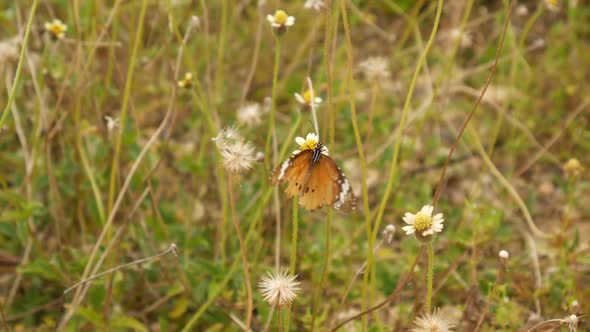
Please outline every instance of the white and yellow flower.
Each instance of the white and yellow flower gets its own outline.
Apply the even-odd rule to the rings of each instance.
[[[310,150],[314,150],[319,142],[319,137],[317,134],[313,133],[308,133],[306,137],[307,138],[300,137],[296,137],[295,139],[296,143],[300,146],[300,151]]]
[[[61,39],[65,37],[65,33],[67,32],[67,25],[66,25],[59,19],[54,19],[53,21],[47,22],[44,24],[44,28],[53,38],[57,39]]]
[[[177,83],[178,87],[187,89],[191,87],[192,85],[193,76],[192,73],[188,72],[187,72],[182,80],[178,81]]]
[[[316,97],[313,91],[312,90],[308,90],[304,92],[302,93],[304,94],[295,93],[294,95],[296,99],[300,104],[311,107],[317,107],[323,101],[321,97]]]
[[[432,215],[433,211],[433,206],[429,205],[425,205],[418,213],[414,214],[406,212],[403,218],[404,222],[409,225],[402,228],[406,233],[408,235],[417,233],[417,235],[422,236],[434,235],[435,233],[442,232],[444,219],[442,213],[437,214],[433,217]]]
[[[272,28],[277,29],[277,31],[282,32],[288,27],[293,26],[295,22],[295,18],[293,16],[289,16],[285,11],[281,10],[276,10],[274,14],[275,15],[267,15],[267,19],[271,25]]]

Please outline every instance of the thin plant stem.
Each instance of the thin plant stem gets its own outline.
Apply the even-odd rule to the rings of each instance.
[[[1,300],[0,303],[0,313],[3,327],[6,332],[11,332],[11,330],[8,326],[3,304]]]
[[[332,39],[332,0],[327,0],[325,4],[327,8],[325,16],[325,24],[326,28],[324,42],[324,57],[327,82],[327,95],[328,93],[327,103],[329,118],[328,133],[330,146],[334,145],[335,131],[335,119],[333,103],[333,79],[331,55],[332,51],[331,43]]]
[[[489,294],[488,295],[484,308],[481,312],[475,328],[474,328],[473,332],[478,332],[485,318],[490,306],[492,299],[497,295],[499,285],[502,279],[506,269],[506,260],[501,258],[501,265],[496,277],[495,281]]]
[[[433,199],[432,205],[435,206],[440,195],[445,173],[453,153],[461,138],[464,130],[472,117],[473,114],[482,100],[486,90],[494,76],[502,49],[506,33],[510,20],[515,1],[516,0],[511,0],[511,2],[504,25],[504,27],[491,70],[485,85],[479,97],[463,125],[462,130],[457,136],[445,161],[445,164],[441,173]],[[421,246],[412,265],[404,277],[398,284],[394,292],[383,301],[371,308],[361,312],[358,314],[348,318],[341,322],[335,327],[330,330],[335,331],[349,322],[359,318],[380,308],[393,301],[401,290],[409,280],[417,264],[423,253],[424,246]]]
[[[328,275],[331,252],[330,248],[331,246],[331,226],[333,214],[332,215],[332,210],[328,210],[326,221],[326,233],[325,246],[324,259],[322,267],[322,270],[318,287],[314,295],[313,305],[312,312],[311,331],[315,331],[315,324],[319,307],[322,291],[323,293],[323,286],[326,280]]]
[[[298,196],[293,196],[293,222],[291,247],[290,266],[289,272],[292,276],[295,275],[297,254],[296,255],[297,248],[298,226],[298,213],[299,207],[298,200]],[[289,306],[287,312],[286,310],[285,325],[286,331],[289,331],[290,316],[291,310],[291,306]]]
[[[252,317],[253,301],[252,296],[252,288],[250,278],[248,262],[246,249],[244,241],[241,230],[240,224],[237,215],[235,198],[234,189],[235,174],[230,174],[229,179],[229,200],[232,217],[240,245],[241,255],[244,272],[244,276],[246,285],[247,299],[246,327],[246,331],[249,331],[250,329]]]
[[[395,290],[384,300],[378,304],[373,307],[363,311],[355,315],[344,320],[334,327],[330,331],[334,332],[351,321],[355,320],[368,314],[382,307],[396,299],[400,292],[410,279],[422,255],[424,250],[424,246],[420,246],[420,248],[410,268],[401,281],[397,285]]]
[[[129,61],[129,65],[126,77],[124,92],[119,119],[120,124],[111,166],[111,174],[109,184],[108,204],[107,207],[109,212],[112,210],[116,194],[115,191],[116,182],[118,171],[118,165],[122,147],[123,139],[125,133],[129,101],[133,84],[133,79],[135,71],[135,66],[139,49],[143,39],[142,37],[143,33],[144,22],[147,5],[148,0],[143,0],[141,6],[139,17],[139,21],[137,24],[137,31]]]
[[[510,6],[509,6],[505,22],[493,64],[488,77],[477,100],[464,122],[458,135],[457,136],[450,149],[437,184],[433,197],[432,206],[436,207],[442,191],[444,179],[452,156],[458,145],[467,126],[471,120],[476,110],[482,101],[486,91],[494,77],[496,72],[498,63],[503,47],[508,27],[511,20],[512,12],[515,2],[515,0],[511,0]]]
[[[347,75],[346,84],[348,89],[348,93],[351,115],[351,119],[357,148],[360,161],[362,182],[363,202],[364,213],[368,244],[367,259],[369,267],[373,264],[373,239],[371,228],[371,220],[368,196],[367,177],[367,172],[363,146],[358,124],[357,119],[355,99],[355,92],[353,76],[353,72],[354,64],[352,50],[352,43],[345,0],[340,0],[340,5],[346,41],[347,67]],[[362,308],[365,309],[367,305],[367,294],[369,283],[369,273],[365,273],[363,281],[363,295]],[[363,316],[363,331],[366,330],[367,322]]]
[[[276,99],[278,75],[280,64],[281,41],[280,37],[275,35],[275,54],[272,85],[271,94],[271,108],[269,116],[269,126],[266,140],[265,149],[265,158],[266,168],[269,169],[271,168],[271,163],[270,154],[272,134],[274,130],[275,126]]]
[[[538,229],[532,218],[532,217],[526,205],[512,184],[504,177],[491,160],[487,154],[479,138],[478,134],[474,129],[470,127],[470,133],[475,144],[475,147],[486,165],[497,179],[505,188],[514,199],[525,218],[525,220],[532,233],[542,238],[550,238],[550,236]]]
[[[126,268],[132,266],[151,261],[158,258],[171,253],[175,256],[177,256],[177,247],[175,244],[171,244],[169,248],[162,252],[156,255],[141,259],[125,264],[115,267],[81,281],[66,289],[63,293],[66,294],[72,290],[78,287],[91,281],[101,277]]]
[[[419,73],[426,60],[426,57],[434,41],[438,28],[442,11],[443,4],[443,0],[438,0],[435,21],[430,36],[420,57],[416,66],[408,91],[402,112],[401,118],[396,133],[396,137],[389,176],[384,195],[379,207],[375,222],[375,226],[373,230],[373,238],[377,237],[380,224],[383,218],[384,212],[393,188],[394,182],[398,168],[398,161],[401,148],[402,136],[404,129],[405,123],[408,113]]]
[[[33,22],[38,4],[38,0],[34,0],[32,4],[30,13],[21,47],[19,58],[11,90],[8,99],[7,103],[0,119],[0,127],[1,129],[8,115],[15,98],[18,85],[21,76],[22,66],[24,62],[25,57],[25,53],[28,46],[28,41]]]
[[[426,307],[426,312],[429,313],[431,312],[432,302],[433,278],[434,256],[434,252],[432,242],[429,242],[426,244],[427,248],[428,259],[427,282]]]
[[[311,94],[310,101],[311,99],[310,105],[312,116],[313,123],[315,132],[319,137],[319,129],[317,117],[314,100],[315,96],[316,96],[315,91],[313,88],[313,85],[311,80],[308,76],[307,79],[309,90]]]
[[[222,8],[220,24],[220,28],[219,37],[217,41],[218,46],[217,53],[216,61],[215,84],[215,93],[214,98],[218,100],[221,99],[222,93],[224,74],[224,59],[227,30],[228,20],[229,4],[229,0],[222,0]]]
[[[282,309],[278,309],[276,310],[277,316],[277,321],[278,331],[281,332],[283,331],[281,320],[281,314],[280,316],[281,310]],[[288,322],[287,320],[286,331],[288,331]]]

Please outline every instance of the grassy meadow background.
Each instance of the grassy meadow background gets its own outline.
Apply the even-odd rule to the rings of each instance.
[[[346,320],[380,303],[380,308],[347,322],[338,331],[425,331],[414,319],[437,307],[439,316],[455,325],[454,331],[589,331],[590,326],[582,316],[590,311],[590,191],[586,167],[590,162],[590,5],[585,1],[512,1],[429,0],[327,0],[322,8],[304,8],[306,1],[202,0],[0,0],[0,326],[8,331],[243,331],[249,320],[252,331],[330,331]],[[308,76],[322,102],[316,108],[320,138],[348,178],[357,197],[357,211],[346,213],[326,207],[312,213],[296,206],[284,193],[285,185],[273,186],[270,179],[275,167],[298,147],[293,138],[315,131],[311,111],[293,96],[308,90]],[[433,238],[432,309],[426,306],[428,260],[426,245],[402,231],[404,213],[418,211],[440,194],[434,213],[444,213],[444,230]],[[261,277],[282,267],[297,275],[300,290],[290,307],[272,308],[257,288]],[[226,127],[236,127],[242,139],[253,146],[250,168],[234,175],[213,139]],[[492,71],[496,74],[458,143],[441,183],[441,173],[453,145]],[[296,19],[280,37],[267,20],[279,8]],[[61,38],[45,28],[57,18],[68,27]],[[105,271],[109,272],[64,293],[70,286]],[[382,235],[386,225],[395,225],[395,234]],[[508,260],[497,257],[500,249],[509,252]],[[511,17],[503,36],[504,25],[511,9]],[[504,45],[494,66],[501,39]]]

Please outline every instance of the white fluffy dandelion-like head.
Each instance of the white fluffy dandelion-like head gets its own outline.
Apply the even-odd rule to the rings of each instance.
[[[409,225],[402,228],[406,233],[407,235],[414,234],[424,236],[433,235],[443,230],[443,223],[444,221],[442,212],[433,216],[432,215],[434,207],[430,205],[425,205],[418,213],[414,214],[406,212],[403,218],[404,222]]]
[[[419,317],[414,321],[415,327],[410,331],[415,332],[451,332],[454,325],[451,321],[442,315],[438,308],[431,313],[426,313]]]
[[[242,173],[251,169],[257,160],[254,147],[251,143],[244,141],[238,131],[235,127],[226,127],[225,129],[221,130],[215,138],[213,138],[219,150],[222,157],[222,166],[232,173]]]
[[[370,57],[359,63],[359,67],[364,74],[367,81],[372,82],[382,83],[386,80],[390,78],[390,74],[388,61],[385,57],[378,56],[374,57]]]
[[[309,9],[313,9],[317,11],[318,11],[325,7],[325,4],[323,0],[306,0],[305,5],[304,3],[304,8]]]
[[[245,125],[249,127],[254,127],[262,123],[263,107],[258,103],[248,103],[238,109],[237,114],[237,118],[238,122]]]
[[[261,279],[258,285],[263,297],[264,301],[275,307],[284,307],[290,305],[296,297],[298,292],[300,291],[300,283],[296,280],[297,276],[295,275],[291,275],[285,270],[282,269],[277,272],[269,272],[264,276]]]

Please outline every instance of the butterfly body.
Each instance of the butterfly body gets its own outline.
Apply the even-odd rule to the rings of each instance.
[[[327,148],[320,141],[311,149],[296,150],[291,157],[282,163],[273,174],[272,180],[273,184],[280,182],[288,182],[285,192],[291,196],[298,195],[300,205],[309,210],[315,210],[325,205],[332,206],[338,210],[354,210],[356,201],[349,182],[347,178],[336,164],[333,159],[329,157]]]

